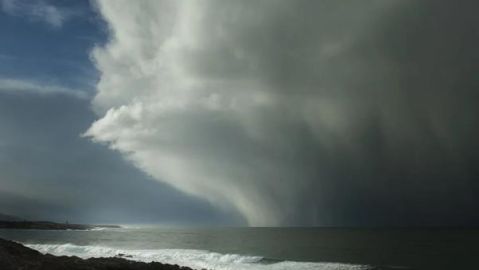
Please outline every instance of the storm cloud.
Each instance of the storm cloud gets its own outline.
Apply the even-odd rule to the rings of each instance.
[[[110,41],[93,51],[92,57],[101,75],[92,105],[99,118],[84,134],[119,151],[136,166],[154,178],[187,193],[208,200],[219,208],[233,208],[240,212],[251,225],[301,225],[464,224],[479,221],[475,208],[478,204],[478,118],[479,20],[475,13],[479,4],[473,1],[307,1],[279,1],[98,1],[97,8],[110,27]]]

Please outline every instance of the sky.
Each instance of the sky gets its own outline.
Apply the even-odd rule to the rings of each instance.
[[[479,185],[479,106],[479,20],[476,1],[350,0],[175,1],[171,0],[139,1],[21,1],[1,0],[0,18],[0,212],[32,219],[102,223],[151,223],[185,225],[242,226],[479,226]]]

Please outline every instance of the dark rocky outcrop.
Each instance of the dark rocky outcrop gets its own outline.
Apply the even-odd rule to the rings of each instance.
[[[26,247],[20,244],[11,241],[0,239],[0,269],[5,270],[61,270],[65,269],[74,270],[157,270],[192,270],[191,268],[159,263],[158,262],[146,263],[132,261],[121,258],[91,258],[85,260],[74,256],[70,257],[64,256],[55,256],[48,254],[44,255],[37,251]]]

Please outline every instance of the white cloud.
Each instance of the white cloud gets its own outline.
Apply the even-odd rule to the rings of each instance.
[[[33,21],[38,21],[43,22],[55,28],[60,28],[68,17],[69,13],[43,1],[29,1],[7,0],[2,0],[2,7],[3,11],[10,15],[19,16],[25,17]]]
[[[65,95],[72,96],[78,98],[84,99],[88,98],[88,94],[84,91],[76,89],[73,89],[61,86],[49,84],[26,80],[18,79],[0,78],[0,91],[9,92],[28,93],[32,94],[45,95]]]

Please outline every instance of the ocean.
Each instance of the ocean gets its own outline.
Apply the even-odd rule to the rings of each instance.
[[[108,228],[85,231],[23,230],[0,230],[0,237],[16,241],[41,252],[56,255],[75,255],[83,258],[121,256],[129,259],[147,262],[155,261],[186,266],[196,269],[227,270],[243,269],[248,270],[316,269],[324,270],[396,269],[479,269],[476,262],[479,257],[479,230],[457,230],[423,229],[417,230],[395,229],[391,230],[381,229],[290,228],[172,228],[156,226],[125,226],[121,228]]]

